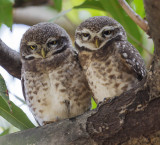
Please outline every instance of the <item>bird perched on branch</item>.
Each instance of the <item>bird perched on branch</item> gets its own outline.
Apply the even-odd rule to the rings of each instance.
[[[95,16],[97,17],[92,17],[81,23],[76,30],[75,39],[75,45],[79,52],[79,59],[84,71],[90,87],[94,95],[94,100],[98,103],[104,100],[104,98],[112,98],[119,95],[128,90],[132,88],[140,81],[146,76],[146,71],[145,67],[144,62],[139,53],[127,40],[126,32],[125,31],[121,24],[120,24],[115,20],[109,17],[105,16]]]
[[[52,23],[40,23],[33,26],[23,35],[21,42],[20,49],[22,65],[22,86],[23,92],[26,102],[38,123],[42,125],[64,119],[73,117],[82,114],[89,109],[91,100],[90,99],[91,95],[89,89],[88,84],[83,73],[82,74],[82,69],[78,61],[78,57],[76,51],[72,47],[70,38],[64,29],[57,25]]]

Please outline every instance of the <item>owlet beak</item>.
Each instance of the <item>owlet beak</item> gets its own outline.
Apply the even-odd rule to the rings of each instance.
[[[96,48],[99,48],[100,44],[100,42],[98,38],[95,38],[95,44]]]
[[[43,47],[41,50],[41,54],[43,58],[46,58],[46,53]]]

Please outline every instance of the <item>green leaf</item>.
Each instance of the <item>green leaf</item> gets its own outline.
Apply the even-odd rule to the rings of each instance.
[[[7,88],[4,80],[1,74],[0,76],[0,115],[13,125],[21,130],[22,130],[34,127],[34,126],[23,111],[12,102],[10,101],[9,105],[8,103],[9,101],[9,97]]]
[[[61,11],[62,9],[62,0],[53,0],[55,9],[58,11]]]
[[[13,22],[12,15],[12,10],[13,0],[0,0],[0,25],[3,23],[7,25],[7,26],[11,28]]]
[[[105,10],[99,1],[95,0],[87,0],[85,1],[80,5],[73,7],[76,8],[91,8],[99,10]]]
[[[4,130],[0,135],[1,136],[8,134],[9,134],[9,130],[11,129],[7,128],[9,129]]]
[[[12,109],[12,113],[9,109],[7,105],[2,97],[0,97],[0,115],[9,122],[13,125],[21,130],[25,130],[26,129],[35,127],[32,123],[28,118],[24,112],[11,101],[10,101]]]
[[[3,99],[8,101],[9,99],[8,91],[5,83],[4,79],[0,73],[0,95]]]
[[[131,5],[133,10],[139,15],[143,18],[145,17],[145,13],[143,0],[134,0]],[[132,7],[132,5],[133,5],[133,6]]]
[[[2,97],[2,98],[5,102],[5,103],[8,107],[10,110],[11,112],[11,107],[9,101],[10,103],[9,99],[9,95],[8,92],[5,81],[4,80],[4,79],[0,73],[0,97]]]
[[[92,107],[91,110],[95,109],[96,107],[97,109],[97,105],[93,98],[91,98],[91,103]]]
[[[125,12],[119,4],[117,0],[100,0],[101,4],[106,11],[111,14],[113,18],[114,18],[124,27],[126,31],[128,36],[132,36],[127,39],[139,50],[140,54],[143,50],[134,40],[135,39],[137,41],[142,42],[142,38],[139,30],[138,27]]]

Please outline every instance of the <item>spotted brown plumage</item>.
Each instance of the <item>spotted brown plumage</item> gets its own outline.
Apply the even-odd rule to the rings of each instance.
[[[20,49],[22,65],[22,86],[23,92],[26,102],[38,123],[42,125],[64,119],[74,117],[78,115],[82,114],[89,109],[90,105],[90,101],[91,94],[89,90],[88,84],[83,73],[82,74],[82,69],[78,61],[77,53],[72,47],[70,38],[64,29],[57,25],[52,23],[39,23],[39,24],[32,26],[23,36]]]
[[[98,103],[104,100],[104,98],[112,98],[119,95],[128,90],[132,88],[140,81],[146,76],[146,71],[145,67],[144,62],[139,53],[127,40],[126,32],[122,26],[118,22],[113,19],[106,16],[95,16],[97,17],[92,17],[81,23],[76,30],[75,39],[75,45],[79,52],[79,59],[87,79],[90,87],[94,95],[94,100]]]

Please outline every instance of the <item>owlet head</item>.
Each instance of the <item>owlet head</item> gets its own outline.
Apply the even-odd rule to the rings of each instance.
[[[106,16],[95,16],[97,17],[92,17],[82,22],[76,30],[75,39],[75,44],[78,49],[83,48],[90,50],[97,50],[101,48],[106,45],[109,41],[117,38],[120,40],[125,40],[127,39],[125,31],[123,27],[115,20]]]
[[[45,23],[40,23],[33,26],[26,31],[22,38],[20,48],[21,58],[27,60],[31,60],[37,58],[43,59],[47,58],[51,56],[57,55],[57,54],[62,52],[71,45],[71,41],[70,38],[64,29],[57,25],[52,23],[47,23],[47,22]]]

